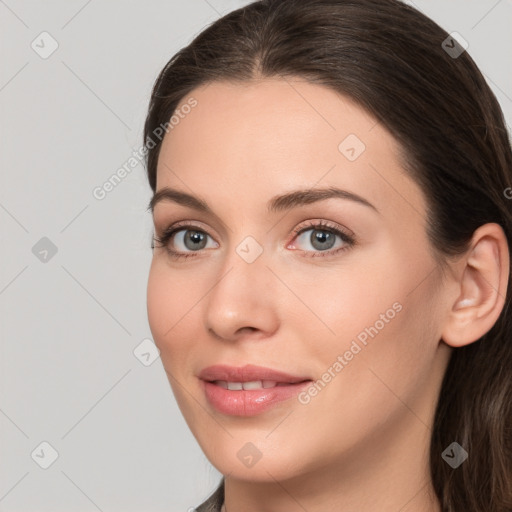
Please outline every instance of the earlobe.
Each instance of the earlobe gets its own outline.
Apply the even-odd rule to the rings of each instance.
[[[461,260],[463,267],[458,284],[458,294],[448,315],[441,339],[447,344],[453,347],[460,347],[477,341],[493,327],[502,312],[506,297],[509,278],[509,270],[510,258],[507,240],[502,227],[495,223],[489,223],[478,228],[474,233],[471,245],[466,257]]]

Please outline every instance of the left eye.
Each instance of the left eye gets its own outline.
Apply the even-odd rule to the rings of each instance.
[[[334,228],[325,228],[321,226],[314,226],[300,231],[296,239],[302,247],[301,250],[309,252],[314,251],[327,252],[336,251],[336,249],[341,249],[348,248],[352,243],[352,239],[346,234]],[[340,243],[335,248],[336,238],[340,239]],[[295,241],[292,245],[295,246]]]

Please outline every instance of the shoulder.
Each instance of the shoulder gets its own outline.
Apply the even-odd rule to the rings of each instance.
[[[220,512],[222,505],[224,501],[224,477],[220,484],[211,496],[197,507],[195,509],[196,512]]]

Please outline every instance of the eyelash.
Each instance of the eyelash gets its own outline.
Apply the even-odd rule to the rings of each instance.
[[[342,247],[325,251],[301,251],[306,253],[305,257],[329,257],[349,249],[356,245],[356,240],[350,235],[326,221],[310,221],[306,226],[302,225],[293,230],[294,236],[294,240],[305,231],[312,229],[329,232],[340,237],[346,244]],[[194,257],[202,251],[192,251],[188,253],[182,253],[169,248],[168,243],[173,235],[180,231],[189,229],[203,233],[209,236],[205,231],[194,225],[185,223],[178,223],[166,229],[161,236],[154,236],[154,240],[158,245],[151,247],[165,248],[171,257],[175,259]],[[312,255],[307,253],[313,252]]]

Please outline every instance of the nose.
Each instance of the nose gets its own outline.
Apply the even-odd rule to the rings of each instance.
[[[205,316],[204,321],[206,330],[216,338],[228,341],[237,341],[243,338],[260,339],[270,336],[278,329],[280,311],[277,290],[279,283],[273,273],[267,265],[268,261],[264,252],[254,261],[246,260],[233,250],[231,254],[227,257],[206,299]]]

